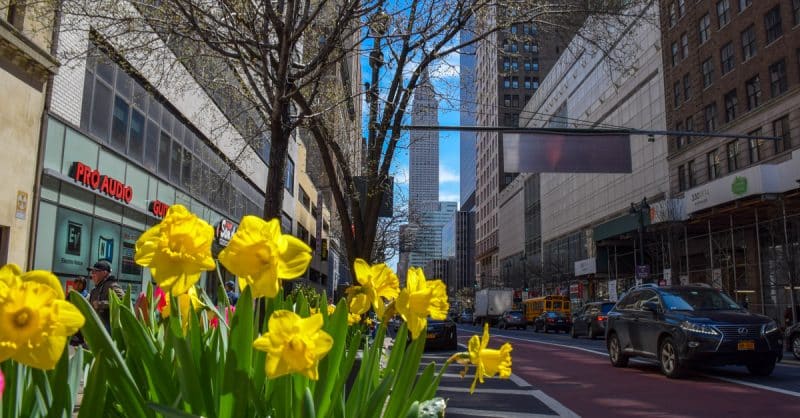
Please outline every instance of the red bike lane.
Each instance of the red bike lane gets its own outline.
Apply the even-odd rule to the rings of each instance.
[[[800,417],[800,398],[757,388],[722,381],[696,373],[689,373],[687,377],[678,380],[668,379],[660,374],[657,364],[644,364],[632,361],[628,368],[613,368],[606,356],[577,349],[546,344],[509,339],[513,346],[513,372],[537,389],[542,391],[582,417]],[[505,340],[499,336],[493,336],[491,345],[495,346]]]

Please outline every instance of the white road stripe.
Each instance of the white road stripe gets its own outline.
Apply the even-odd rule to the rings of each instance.
[[[729,378],[718,376],[710,375],[703,373],[703,376],[732,383],[738,384],[755,388],[774,392],[796,397],[800,398],[800,393],[778,388],[768,386],[754,383],[731,378]]]

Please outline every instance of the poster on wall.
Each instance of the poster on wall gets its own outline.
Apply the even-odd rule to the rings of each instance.
[[[118,248],[120,240],[120,226],[115,224],[97,219],[93,223],[91,260],[92,264],[98,260],[107,260],[111,263],[112,269],[112,274],[119,277],[119,265],[120,253]]]
[[[142,267],[136,264],[134,260],[135,252],[135,243],[137,239],[141,234],[141,231],[123,227],[122,230],[120,250],[121,263],[120,270],[120,280],[128,280],[139,283],[141,282],[142,271]]]
[[[90,252],[90,239],[92,231],[92,220],[90,216],[62,208],[58,208],[56,218],[55,243],[54,247],[53,270],[54,274],[75,275],[86,276],[86,268],[94,262],[89,259],[94,256]]]
[[[617,281],[615,280],[609,280],[608,283],[609,300],[613,302],[616,302],[618,298],[617,291]]]

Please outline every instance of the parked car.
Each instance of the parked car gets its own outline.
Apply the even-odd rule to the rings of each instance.
[[[527,323],[521,310],[515,310],[513,311],[505,311],[501,316],[498,321],[498,328],[503,329],[508,329],[512,327],[525,330],[527,327]]]
[[[460,323],[464,323],[471,324],[473,323],[473,312],[469,310],[463,310],[461,314],[459,320]]]
[[[551,330],[555,330],[557,334],[559,331],[568,332],[571,326],[571,321],[567,316],[560,312],[546,311],[535,318],[533,326],[536,333],[542,330],[547,333]]]
[[[791,352],[796,359],[800,361],[800,323],[797,323],[786,330],[785,338],[787,351]]]
[[[710,287],[694,286],[661,287],[648,285],[634,288],[609,312],[606,333],[607,347],[612,365],[616,367],[626,367],[631,356],[651,357],[658,360],[663,374],[671,378],[680,377],[687,368],[695,364],[715,366],[728,365],[745,365],[752,375],[765,376],[771,374],[783,351],[783,339],[776,322],[768,317],[751,313],[741,307],[730,297],[722,291]]]
[[[428,320],[426,333],[425,349],[434,348],[441,348],[451,350],[457,349],[457,330],[455,322],[449,319],[445,320],[434,320],[429,318]]]
[[[607,302],[594,302],[588,303],[578,310],[572,317],[572,325],[570,333],[572,338],[577,338],[578,336],[585,335],[592,339],[596,339],[599,336],[604,336],[606,326],[607,314],[613,307],[615,303],[606,301]]]

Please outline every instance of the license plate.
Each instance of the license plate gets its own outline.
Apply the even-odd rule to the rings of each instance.
[[[738,350],[741,351],[751,350],[755,350],[755,342],[751,340],[744,340],[746,341],[742,341],[738,342],[737,347]]]
[[[436,334],[434,333],[427,333],[427,339],[432,339],[436,338]]]

